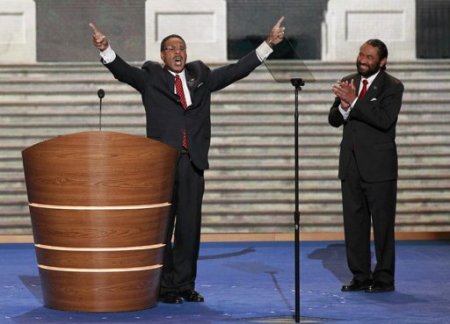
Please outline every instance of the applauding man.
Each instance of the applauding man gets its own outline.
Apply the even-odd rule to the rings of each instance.
[[[396,124],[402,103],[403,85],[399,80],[386,73],[388,51],[386,45],[378,39],[371,39],[364,43],[360,48],[356,63],[357,73],[347,76],[333,85],[332,90],[336,97],[329,113],[329,123],[335,127],[343,126],[343,138],[340,146],[339,175],[341,181],[347,262],[354,279],[342,287],[342,291],[388,292],[394,290],[395,256],[394,226],[395,222],[398,166],[395,137],[396,133]],[[370,244],[371,224],[372,222],[377,263],[372,272]]]

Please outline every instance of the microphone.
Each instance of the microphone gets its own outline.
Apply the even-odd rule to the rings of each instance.
[[[105,95],[105,91],[103,89],[99,89],[97,93],[98,96],[101,100]]]
[[[103,89],[99,89],[97,92],[97,94],[99,98],[99,129],[101,132],[102,122],[101,124],[102,110],[102,99],[103,99],[105,95],[105,91]]]

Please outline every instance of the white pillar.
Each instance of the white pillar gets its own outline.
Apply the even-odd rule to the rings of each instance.
[[[360,47],[367,39],[376,38],[381,40],[387,45],[389,53],[389,60],[395,61],[416,59],[416,25],[415,0],[394,1],[390,0],[355,0],[351,1],[345,0],[329,0],[325,20],[322,25],[322,61],[342,61],[355,60]]]
[[[226,0],[146,0],[146,59],[157,60],[160,56],[160,43],[163,38],[170,34],[177,34],[184,38],[187,44],[188,50],[188,61],[199,59],[211,62],[224,62],[227,58],[226,15]]]
[[[1,0],[0,5],[0,63],[36,63],[36,9],[34,0]]]

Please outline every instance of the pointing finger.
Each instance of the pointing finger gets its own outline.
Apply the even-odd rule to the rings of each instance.
[[[90,26],[92,30],[94,35],[97,35],[102,33],[96,28],[96,27],[93,23],[89,23],[89,27]]]
[[[283,15],[282,18],[281,16],[277,22],[274,27],[275,27],[279,28],[284,20],[285,18]]]

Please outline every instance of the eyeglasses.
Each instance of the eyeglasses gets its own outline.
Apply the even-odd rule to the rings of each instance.
[[[162,49],[165,51],[172,52],[178,51],[182,52],[186,50],[186,47],[182,46],[174,47],[176,46],[168,46]]]

